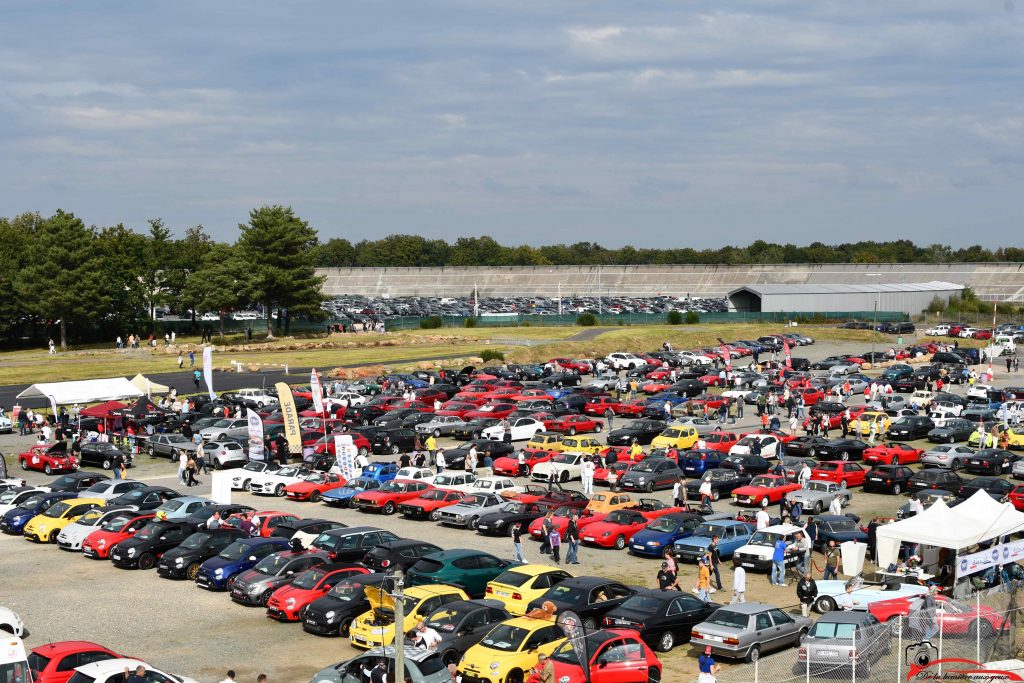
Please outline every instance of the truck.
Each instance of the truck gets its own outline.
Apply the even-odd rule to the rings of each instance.
[[[0,681],[21,681],[28,683],[34,679],[28,663],[27,654],[22,640],[18,637],[4,633],[0,643]]]

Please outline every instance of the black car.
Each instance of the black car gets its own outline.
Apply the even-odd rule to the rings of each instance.
[[[107,501],[105,507],[130,506],[141,511],[149,511],[154,510],[168,500],[182,496],[182,494],[172,489],[162,486],[148,486],[136,489]]]
[[[271,533],[271,537],[277,537],[289,539],[295,534],[300,532],[311,535],[317,536],[331,529],[344,528],[348,525],[339,522],[316,518],[308,518],[306,519],[290,519],[279,524]]]
[[[1013,463],[1017,461],[1018,457],[1008,451],[996,448],[985,448],[977,451],[964,461],[964,470],[973,474],[1005,474],[1011,471]]]
[[[62,475],[47,485],[51,492],[80,492],[89,488],[98,482],[105,481],[109,479],[106,475],[95,473],[78,471]]]
[[[371,608],[365,592],[366,588],[381,590],[391,592],[393,582],[382,573],[371,573],[348,578],[336,585],[324,596],[315,600],[300,611],[300,620],[304,630],[315,634],[348,637],[350,625],[354,619]]]
[[[876,465],[867,472],[862,489],[867,492],[876,492],[898,494],[910,489],[910,480],[914,473],[910,468],[904,465]]]
[[[251,506],[236,504],[210,504],[188,515],[184,521],[204,527],[214,515],[219,512],[221,519],[225,519],[236,514],[249,512],[255,510]]]
[[[280,551],[263,557],[250,569],[241,572],[231,583],[229,595],[232,600],[240,604],[252,606],[266,606],[273,592],[279,588],[289,584],[303,572],[312,568],[325,566],[329,559],[324,552],[290,551]]]
[[[751,482],[752,478],[751,474],[734,469],[719,468],[706,471],[701,479],[687,481],[686,486],[688,500],[700,500],[699,488],[703,480],[707,480],[711,482],[713,500],[717,500],[723,496],[727,497],[732,491]]]
[[[363,404],[359,405],[351,406],[346,409],[343,419],[345,422],[362,425],[369,425],[376,419],[384,415],[387,411],[386,407],[378,404]]]
[[[406,416],[401,422],[401,427],[414,430],[417,425],[428,422],[434,419],[435,414],[421,411],[415,411],[414,413]]]
[[[925,437],[935,426],[931,418],[923,416],[905,416],[891,423],[887,431],[887,436],[892,439],[903,441],[920,439]]]
[[[375,434],[371,440],[371,448],[374,454],[382,454],[389,453],[393,455],[412,451],[415,447],[417,436],[413,429],[401,428],[383,429]]]
[[[467,442],[458,448],[445,451],[446,469],[464,469],[465,460],[472,445],[476,445],[479,461],[481,464],[485,454],[489,453],[492,460],[506,456],[511,456],[515,451],[515,445],[501,441],[493,441],[485,439],[478,439]]]
[[[924,469],[915,473],[908,482],[908,490],[915,493],[926,489],[939,489],[956,492],[960,490],[965,481],[953,471],[945,469]]]
[[[487,514],[480,517],[477,524],[477,532],[486,535],[510,535],[514,528],[519,527],[522,532],[526,534],[531,522],[545,515],[546,508],[534,503],[524,503],[516,501],[509,501],[503,505],[499,511]]]
[[[624,628],[638,631],[642,639],[659,652],[669,652],[677,644],[689,641],[692,627],[704,621],[721,607],[718,603],[705,603],[695,596],[674,591],[664,591],[644,588],[638,590],[618,607],[608,612],[601,621],[603,628]]]
[[[694,397],[707,392],[708,385],[694,378],[689,378],[680,380],[671,385],[666,391],[674,392],[687,397]],[[710,368],[706,371],[702,371],[702,376],[713,372],[713,368]]]
[[[684,474],[675,461],[663,458],[652,458],[648,457],[631,467],[618,479],[617,485],[624,490],[644,491],[649,493],[657,489],[671,488]]]
[[[927,437],[928,441],[939,443],[955,443],[958,441],[967,441],[973,432],[977,430],[977,424],[965,419],[959,418],[952,418],[947,420],[943,426],[934,428],[928,432]]]
[[[661,420],[635,420],[625,427],[608,432],[607,445],[630,445],[635,441],[642,445],[648,445],[668,427],[667,423]]]
[[[154,521],[146,525],[132,537],[120,542],[110,550],[109,556],[113,565],[122,568],[137,568],[145,570],[156,566],[157,558],[179,545],[198,529],[195,525],[186,522]]]
[[[786,451],[787,455],[811,457],[815,455],[818,448],[827,444],[830,440],[820,435],[808,435],[799,436],[786,443]]]
[[[814,545],[818,548],[825,548],[830,541],[835,541],[837,546],[846,541],[856,541],[860,543],[869,543],[869,534],[858,526],[859,517],[851,513],[840,515],[817,515],[809,523],[815,527],[816,532]]]
[[[400,427],[403,420],[407,417],[422,412],[413,408],[396,408],[389,411],[383,415],[373,420],[372,425],[381,427],[385,429],[391,429]]]
[[[441,661],[445,664],[458,664],[462,656],[469,648],[478,643],[497,625],[511,618],[500,601],[487,599],[450,602],[440,607],[425,617],[426,626],[439,634],[441,639],[436,648],[441,654]]]
[[[816,456],[820,461],[835,460],[847,461],[852,460],[863,460],[863,451],[870,446],[859,439],[846,438],[830,439],[826,444],[816,447]]]
[[[1006,479],[994,476],[979,476],[963,483],[958,492],[959,497],[966,499],[973,495],[977,490],[983,490],[996,500],[1002,500],[1016,485]]]
[[[543,378],[540,383],[552,387],[578,386],[582,383],[581,375],[575,373],[565,372],[554,373]]]
[[[423,541],[408,539],[396,539],[378,544],[365,553],[362,559],[362,564],[372,571],[390,572],[397,568],[404,572],[424,556],[441,551],[440,547]]]
[[[637,589],[603,577],[593,576],[581,576],[563,580],[528,605],[527,612],[541,607],[545,602],[550,601],[555,605],[557,614],[569,609],[579,615],[587,631],[600,627],[602,617],[620,605],[635,593]]]
[[[81,465],[96,466],[106,470],[111,470],[115,463],[123,461],[127,466],[131,466],[132,458],[123,452],[110,442],[87,442],[82,445],[79,456]]]
[[[518,379],[529,381],[538,381],[544,377],[543,368],[539,366],[510,364],[508,366],[509,371],[515,373]]]
[[[462,425],[457,427],[451,431],[451,436],[456,439],[465,440],[480,439],[483,431],[489,427],[499,424],[502,420],[495,418],[478,418],[469,421]]]
[[[382,543],[397,541],[399,537],[390,531],[370,526],[360,526],[358,527],[342,527],[325,530],[312,542],[311,549],[317,549],[327,552],[331,561],[342,561],[357,562],[363,559],[369,550]]]
[[[191,534],[178,546],[166,552],[160,557],[157,567],[157,575],[167,578],[195,580],[202,562],[218,554],[234,541],[248,537],[243,530],[226,527],[212,530],[205,529]]]
[[[729,455],[722,459],[721,464],[722,468],[735,470],[741,473],[750,475],[763,474],[767,473],[773,467],[773,463],[760,455],[738,453]]]

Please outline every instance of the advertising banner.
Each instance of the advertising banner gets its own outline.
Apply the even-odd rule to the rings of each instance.
[[[210,399],[214,401],[217,397],[213,388],[213,363],[212,358],[213,350],[211,346],[206,346],[203,351],[203,372]]]
[[[354,445],[351,435],[343,435],[339,434],[334,436],[336,460],[336,465],[343,477],[348,481],[361,475],[361,469],[356,463],[357,449]]]
[[[284,425],[284,434],[287,441],[290,453],[295,454],[302,452],[301,434],[297,408],[290,388],[284,381],[275,385],[277,392]]]
[[[249,458],[252,460],[263,461],[266,457],[264,446],[264,434],[263,419],[255,412],[250,408],[247,409],[248,431],[248,440]]]
[[[319,413],[324,413],[324,408],[323,393],[320,379],[315,368],[311,370],[310,387],[314,409]]]

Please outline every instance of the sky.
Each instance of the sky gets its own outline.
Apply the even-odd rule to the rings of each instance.
[[[233,240],[251,208],[265,204],[289,204],[325,238],[372,239],[400,232],[447,239],[486,234],[510,245],[594,241],[613,247],[715,247],[760,239],[797,243],[903,238],[928,243],[1020,245],[1024,172],[1024,0],[699,1],[666,0],[513,2],[444,0],[81,2],[39,1],[4,4],[0,47],[0,215],[64,208],[99,226],[122,222],[142,231],[148,218],[161,217],[177,234],[200,222],[217,239]]]

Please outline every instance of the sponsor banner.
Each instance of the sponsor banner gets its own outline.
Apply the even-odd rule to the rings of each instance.
[[[343,477],[348,481],[361,475],[361,469],[356,463],[357,450],[353,443],[352,436],[348,434],[339,434],[334,436],[335,449],[336,453],[336,466]]]
[[[959,578],[967,576],[1004,564],[1017,562],[1024,558],[1024,540],[1018,540],[1007,543],[995,545],[988,549],[958,557],[956,561],[956,577]]]
[[[284,424],[284,434],[288,443],[290,453],[295,454],[302,452],[301,433],[297,409],[291,389],[286,383],[280,382],[275,385],[277,391]]]
[[[313,404],[315,411],[322,414],[325,410],[323,398],[323,393],[320,379],[315,368],[311,370],[310,386]]]
[[[264,446],[264,430],[263,421],[259,414],[249,408],[247,409],[248,431],[248,439],[249,459],[261,461],[267,458],[266,457]]]
[[[213,363],[212,358],[213,350],[212,346],[206,346],[203,351],[203,372],[210,400],[215,400],[217,397],[213,387]]]
[[[786,368],[791,370],[792,368],[791,350],[789,345],[787,341],[783,340],[783,349],[785,358]]]

